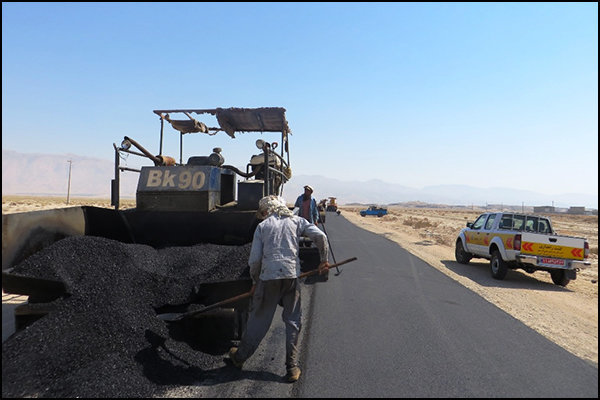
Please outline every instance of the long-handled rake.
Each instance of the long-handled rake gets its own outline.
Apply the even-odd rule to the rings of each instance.
[[[327,237],[330,252],[331,252],[334,263],[336,263],[335,255],[334,255],[332,247],[329,239],[329,235],[328,235],[326,230],[325,225],[322,221],[321,223],[324,232]],[[337,271],[335,275],[337,276],[341,274],[341,272],[337,266],[336,267],[336,271]]]
[[[254,292],[254,285],[250,291],[231,298],[227,299],[221,301],[205,307],[201,309],[184,313],[166,313],[157,315],[159,319],[169,322],[173,322],[182,320],[216,308],[239,300],[251,297]],[[357,257],[353,257],[329,266],[328,268],[337,267],[344,264],[357,260]],[[317,274],[320,272],[316,269],[300,274],[298,278],[302,278]]]

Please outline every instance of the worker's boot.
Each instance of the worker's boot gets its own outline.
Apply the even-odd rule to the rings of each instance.
[[[236,354],[238,350],[238,348],[236,347],[232,347],[229,351],[229,358],[234,366],[240,369],[243,367],[244,362],[242,361],[238,361],[236,358]]]
[[[301,374],[301,371],[299,367],[292,367],[287,370],[286,378],[287,382],[296,382],[299,378]]]

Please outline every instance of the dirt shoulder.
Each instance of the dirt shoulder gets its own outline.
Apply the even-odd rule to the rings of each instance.
[[[579,272],[576,280],[571,282],[565,287],[554,285],[548,273],[544,272],[527,273],[521,270],[511,270],[502,282],[492,278],[489,269],[489,262],[483,259],[471,261],[468,265],[456,263],[454,256],[454,242],[460,230],[469,222],[473,222],[482,211],[396,207],[388,207],[388,215],[381,217],[362,217],[357,213],[362,207],[341,206],[342,215],[357,226],[384,236],[397,243],[408,251],[484,298],[565,349],[583,359],[598,364],[598,216],[551,216],[554,228],[560,234],[586,237],[590,243],[592,268]]]

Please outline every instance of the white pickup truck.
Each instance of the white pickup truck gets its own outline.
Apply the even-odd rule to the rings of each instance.
[[[456,241],[455,258],[459,263],[466,264],[473,258],[484,258],[490,260],[492,278],[503,280],[508,270],[520,268],[529,273],[537,271],[546,271],[550,273],[553,282],[557,285],[566,286],[570,280],[576,279],[576,271],[590,267],[591,263],[587,260],[589,255],[589,243],[585,238],[557,235],[553,229],[548,217],[524,214],[501,212],[489,212],[480,215],[473,223],[467,223],[467,227],[462,229]]]

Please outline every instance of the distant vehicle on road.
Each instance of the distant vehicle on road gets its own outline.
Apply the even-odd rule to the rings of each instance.
[[[378,217],[383,217],[381,216],[387,215],[388,212],[386,208],[374,206],[370,206],[366,209],[360,211],[360,216],[364,217],[368,215],[374,215]]]
[[[329,197],[329,202],[326,207],[326,211],[331,211],[335,212],[339,209],[338,208],[336,201],[336,197]]]

